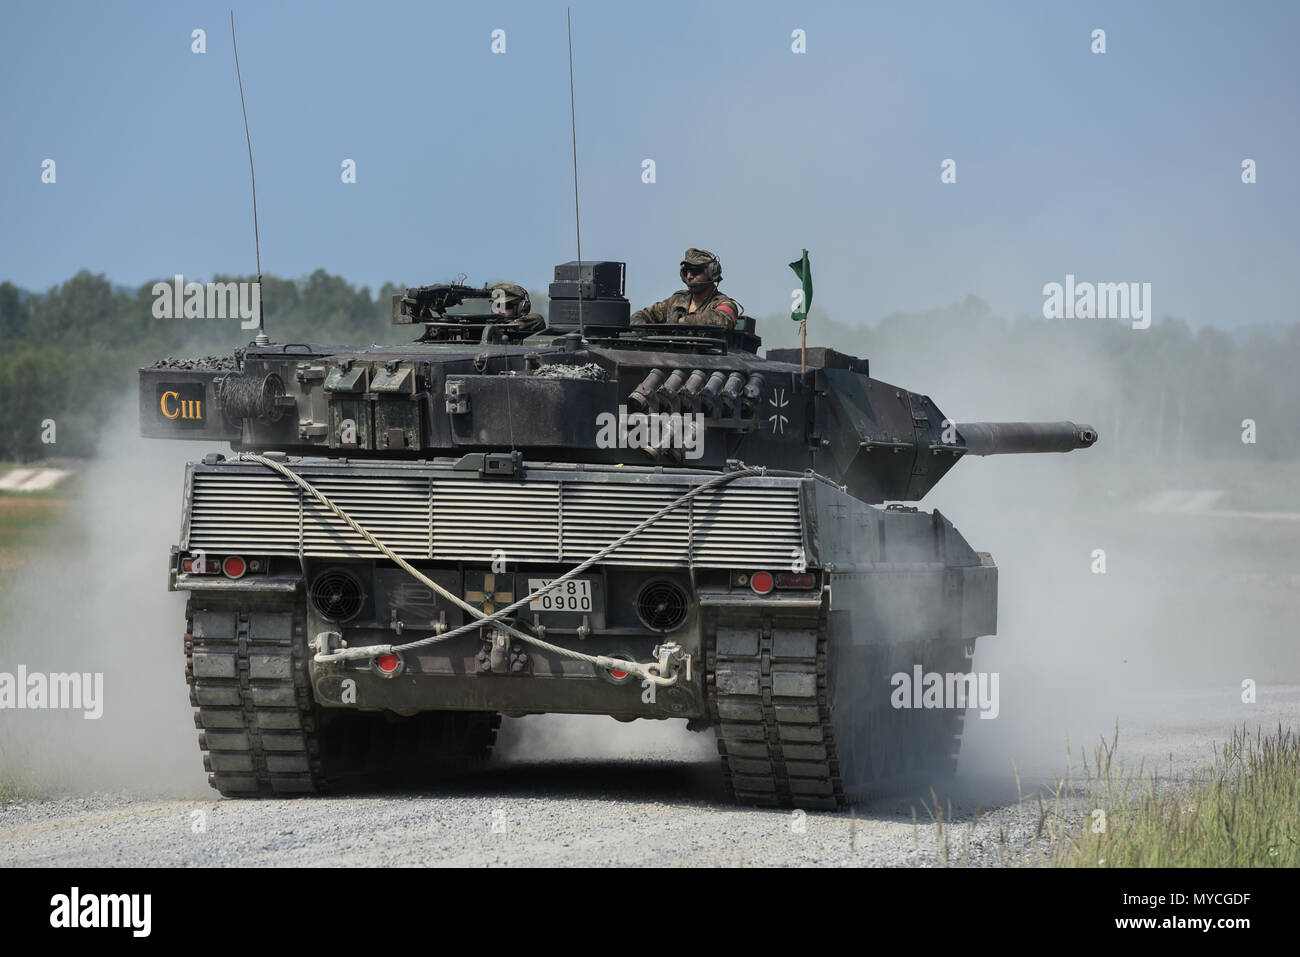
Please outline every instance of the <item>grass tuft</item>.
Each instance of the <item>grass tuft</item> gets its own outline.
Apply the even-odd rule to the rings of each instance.
[[[1211,768],[1196,773],[1183,785],[1157,774],[1127,773],[1115,759],[1117,736],[1098,745],[1090,762],[1085,758],[1085,796],[1092,807],[1105,812],[1104,827],[1093,812],[1078,830],[1059,829],[1050,860],[1054,866],[1116,867],[1300,867],[1300,735],[1279,725],[1273,734],[1238,729],[1220,749]]]

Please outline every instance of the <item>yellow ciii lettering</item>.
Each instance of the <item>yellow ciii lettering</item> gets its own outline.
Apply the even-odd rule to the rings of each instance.
[[[160,406],[163,416],[169,419],[176,419],[180,414],[180,410],[168,411],[168,402],[169,398],[174,401],[179,401],[179,393],[172,391],[167,391],[162,394],[160,401]]]

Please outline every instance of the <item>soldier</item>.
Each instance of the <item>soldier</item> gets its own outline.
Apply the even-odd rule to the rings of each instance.
[[[691,248],[686,251],[680,267],[680,275],[688,288],[677,292],[668,298],[636,312],[630,317],[633,324],[671,323],[720,326],[731,330],[742,311],[738,303],[721,293],[718,288],[722,275],[720,260],[710,251]]]
[[[492,311],[494,316],[499,316],[505,318],[505,334],[513,339],[521,339],[543,330],[546,325],[544,318],[539,314],[530,312],[531,302],[528,292],[522,286],[512,283],[498,283],[492,287]]]

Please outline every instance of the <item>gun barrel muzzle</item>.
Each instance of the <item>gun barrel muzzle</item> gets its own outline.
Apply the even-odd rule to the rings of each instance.
[[[1097,441],[1098,434],[1091,426],[1064,422],[982,422],[958,424],[956,428],[967,449],[968,454],[979,455],[1039,453],[1044,452],[1067,452],[1090,447]]]

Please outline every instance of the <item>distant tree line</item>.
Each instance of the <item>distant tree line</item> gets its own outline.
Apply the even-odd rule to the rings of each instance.
[[[1293,422],[1300,405],[1300,323],[1232,336],[1211,325],[1194,330],[1181,320],[1166,318],[1141,331],[1112,320],[1000,318],[975,296],[964,302],[922,313],[897,313],[874,322],[832,319],[815,304],[809,320],[809,342],[870,359],[872,376],[928,395],[954,420],[1070,419],[1095,425],[1104,437],[1096,452],[1134,460],[1248,456],[1269,460],[1300,459],[1300,431]],[[24,295],[10,282],[0,283],[0,461],[95,454],[108,408],[136,390],[136,370],[166,356],[228,355],[252,338],[237,319],[155,318],[153,281],[132,292],[114,288],[105,276],[84,271],[46,292]],[[266,276],[262,290],[267,329],[274,342],[390,343],[416,337],[413,329],[391,326],[391,296],[403,288],[387,282],[375,293],[320,270],[299,281]],[[785,316],[760,318],[757,329],[767,346],[798,346],[798,327]],[[43,421],[56,422],[57,444],[41,442]],[[1245,419],[1253,421],[1257,441],[1249,446],[1241,441]],[[546,296],[532,292],[534,310],[546,313]],[[213,282],[248,281],[250,277],[215,276]]]

